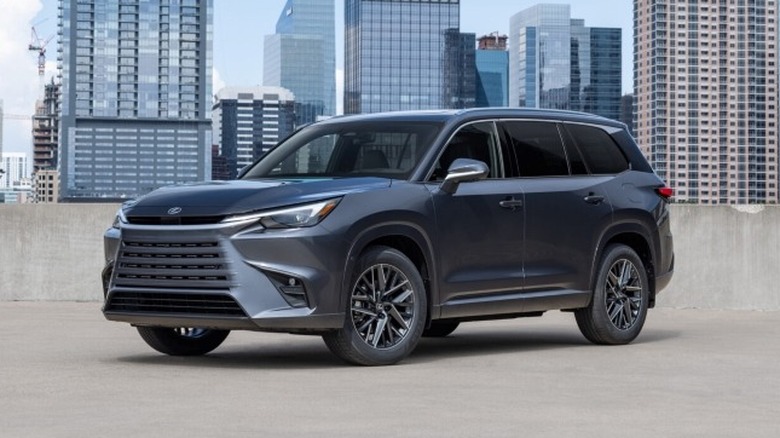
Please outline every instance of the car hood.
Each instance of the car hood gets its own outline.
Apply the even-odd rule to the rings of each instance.
[[[218,181],[163,187],[127,204],[124,208],[125,215],[135,217],[157,217],[174,215],[178,217],[207,216],[219,216],[246,213],[255,211],[311,202],[342,196],[351,193],[387,188],[392,184],[390,179],[371,177],[356,178],[284,180],[254,180]]]

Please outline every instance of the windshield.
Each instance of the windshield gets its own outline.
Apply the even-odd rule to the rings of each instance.
[[[407,179],[433,141],[443,124],[424,122],[361,122],[315,125],[303,129],[272,150],[255,164],[241,179],[277,177],[282,178],[372,176]]]

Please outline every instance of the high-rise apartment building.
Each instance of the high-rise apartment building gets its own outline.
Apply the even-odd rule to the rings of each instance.
[[[53,78],[51,83],[45,85],[43,99],[36,102],[35,114],[32,119],[33,153],[33,169],[34,173],[43,170],[57,168],[57,158],[59,135],[59,94],[60,86],[54,83]]]
[[[120,199],[136,197],[164,185],[209,179],[210,173],[211,137],[212,26],[213,0],[60,0],[59,61],[62,77],[60,148],[61,198],[68,201]]]
[[[778,203],[778,71],[777,62],[778,8],[775,0],[722,0],[718,1],[690,0],[634,0],[634,72],[635,126],[637,141],[658,173],[675,189],[675,198],[680,201],[714,204]]]
[[[295,121],[295,100],[291,91],[278,87],[260,87],[248,88],[228,87],[220,90],[217,94],[212,114],[213,128],[217,142],[220,146],[220,156],[226,159],[228,179],[235,178],[240,169],[252,163],[280,141],[293,132]]]
[[[335,0],[288,0],[277,22],[275,35],[266,35],[264,45],[264,68],[263,85],[281,87],[290,90],[295,96],[297,125],[313,122],[323,116],[331,116],[336,114],[335,45]]]
[[[508,91],[509,55],[507,51],[507,36],[497,34],[481,36],[478,40],[478,47],[476,51],[476,107],[499,107],[508,106]]]
[[[571,19],[570,5],[558,4],[539,4],[514,14],[510,19],[509,52],[509,106],[516,106],[584,111],[615,119],[619,118],[621,90],[621,30],[617,28],[590,28],[585,26],[583,20]]]
[[[0,189],[10,189],[27,179],[30,175],[27,173],[28,165],[28,157],[26,153],[16,152],[4,152],[0,157],[0,170],[2,170],[0,180]]]
[[[459,30],[460,0],[345,0],[345,86],[344,107],[345,113],[369,113],[394,110],[435,109],[442,108],[443,85],[443,62],[447,30]]]

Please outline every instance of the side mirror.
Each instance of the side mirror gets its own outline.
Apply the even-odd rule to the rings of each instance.
[[[448,169],[448,172],[440,188],[444,193],[455,194],[460,183],[481,180],[486,178],[489,172],[489,168],[484,162],[471,159],[461,158],[455,160]]]

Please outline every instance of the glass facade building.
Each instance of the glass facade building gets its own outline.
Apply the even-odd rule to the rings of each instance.
[[[581,68],[590,70],[587,81],[580,85],[580,93],[584,98],[582,107],[583,111],[603,116],[611,119],[620,120],[620,115],[622,84],[622,41],[621,28],[589,28],[590,43],[589,64]]]
[[[445,49],[447,32],[459,29],[460,0],[345,0],[345,86],[344,107],[345,113],[368,113],[397,110],[437,109],[442,107],[444,88],[443,60]]]
[[[215,139],[220,146],[220,156],[226,160],[226,179],[235,179],[239,170],[255,161],[280,141],[293,132],[295,121],[294,95],[288,90],[277,87],[266,87],[244,88],[227,87],[220,90],[217,94],[212,116]]]
[[[509,53],[509,106],[516,106],[584,111],[615,119],[619,119],[621,83],[621,30],[608,28],[587,28],[582,20],[571,19],[570,5],[554,4],[540,4],[519,12],[510,18]]]
[[[277,22],[275,34],[266,36],[264,44],[264,85],[286,88],[294,94],[296,99],[296,116],[298,125],[312,122],[322,116],[331,116],[336,114],[335,45],[335,0],[288,0]]]
[[[60,197],[64,200],[103,200],[133,198],[165,185],[203,180],[210,177],[212,37],[213,0],[59,0],[59,66],[62,77],[62,88],[59,168],[61,176]]]
[[[476,107],[501,107],[508,106],[509,64],[509,55],[506,49],[507,36],[484,36],[479,39],[479,47],[476,51]]]
[[[778,91],[778,22],[780,15],[777,2],[769,0],[742,0],[716,3],[693,0],[634,0],[634,87],[635,133],[638,143],[659,175],[673,188],[677,201],[706,204],[747,204],[776,203],[780,202],[778,134]]]
[[[458,109],[476,107],[476,64],[475,33],[462,33],[457,29],[447,29],[445,33],[445,48],[442,63],[443,88],[441,104],[443,108]]]

